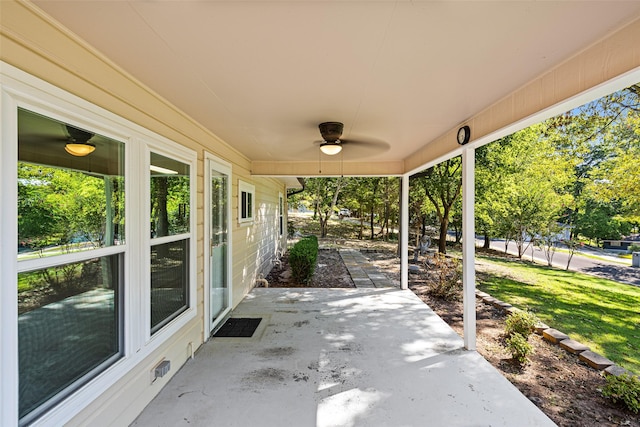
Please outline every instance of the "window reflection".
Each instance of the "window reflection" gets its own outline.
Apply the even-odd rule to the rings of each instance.
[[[122,281],[122,254],[105,257],[22,273],[18,274],[19,290],[19,308],[18,325],[19,347],[19,408],[21,419],[54,397],[63,398],[58,394],[65,390],[71,392],[70,386],[89,373],[101,370],[109,360],[119,357],[121,350],[119,329],[121,306],[119,298]]]
[[[188,250],[189,238],[170,243],[156,245],[151,248],[151,323],[153,333],[185,310],[188,306]]]
[[[18,302],[19,410],[21,424],[27,424],[81,386],[122,356],[122,301],[124,246],[113,251],[117,254],[93,257],[89,252],[100,248],[122,246],[125,239],[124,144],[106,137],[24,109],[18,109],[18,165],[17,169],[18,197]],[[86,155],[71,154],[68,144],[91,145]]]
[[[71,138],[64,123],[24,110],[19,110],[18,120],[19,134],[18,191],[18,260],[57,255],[115,245],[124,244],[124,179],[123,174],[124,144],[98,135],[94,135],[96,150],[89,156],[80,158],[72,156],[65,151],[65,143]],[[101,159],[105,156],[115,156],[108,161]]]
[[[150,187],[151,197],[151,238],[181,234],[189,232],[190,196],[189,165],[163,156],[155,153],[151,153],[151,165],[150,169],[151,179]]]

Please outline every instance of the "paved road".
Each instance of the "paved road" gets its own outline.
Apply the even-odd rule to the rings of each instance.
[[[618,258],[604,256],[600,253],[587,248],[580,251],[587,253],[591,252],[602,258],[596,259],[584,256],[580,252],[576,252],[573,256],[568,269],[572,271],[577,271],[640,287],[640,268],[631,267],[631,262],[628,260],[622,260]],[[533,261],[547,265],[547,261],[541,249],[530,246],[522,257],[526,260],[531,260],[533,255]],[[562,268],[566,268],[569,255],[568,253],[558,251],[554,254],[552,263],[554,267]],[[505,244],[504,240],[493,240],[490,248],[504,252],[505,248]],[[517,255],[517,249],[515,243],[510,242],[508,247],[507,252],[511,254]],[[482,241],[478,239],[478,244],[481,245]]]

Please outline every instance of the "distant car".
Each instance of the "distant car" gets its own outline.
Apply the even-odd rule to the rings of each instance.
[[[351,215],[351,213],[349,209],[343,208],[344,209],[340,209],[338,213],[339,217],[350,217]]]

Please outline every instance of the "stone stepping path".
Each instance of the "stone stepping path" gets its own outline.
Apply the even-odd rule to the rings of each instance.
[[[352,249],[340,249],[339,253],[357,289],[358,288],[389,288],[396,287],[388,277],[376,267],[370,263],[364,255],[360,251]]]

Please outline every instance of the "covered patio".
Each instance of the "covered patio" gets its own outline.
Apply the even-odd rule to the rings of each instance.
[[[238,318],[263,318],[252,338],[214,338],[205,343],[171,380],[132,425],[137,426],[342,426],[516,426],[550,426],[555,424],[476,352],[464,350],[462,339],[411,291],[394,288],[348,289],[274,289],[256,288],[251,291],[232,314]]]
[[[0,2],[0,87],[2,130],[0,181],[0,277],[5,285],[0,290],[0,426],[234,425],[239,426],[373,425],[552,425],[551,421],[475,352],[474,189],[475,149],[518,130],[640,81],[640,1],[467,1],[183,1],[179,2],[7,0]],[[401,289],[305,290],[252,289],[287,241],[287,192],[301,187],[300,177],[399,176],[403,182],[401,198]],[[94,258],[120,258],[113,277],[115,342],[111,359],[75,381],[65,381],[32,412],[19,411],[25,396],[20,370],[29,362],[19,354],[18,277],[85,261]],[[26,134],[43,141],[30,161],[45,165],[53,153],[63,154],[72,138],[66,124],[112,140],[125,151],[102,153],[100,142],[84,164],[73,158],[57,166],[95,174],[97,165],[123,160],[125,244],[35,260],[16,259],[21,230],[18,164],[27,158]],[[463,340],[407,289],[409,177],[456,155],[463,157],[464,335]],[[177,219],[189,214],[189,227],[170,236],[154,236],[152,230],[153,171],[178,172],[160,164],[166,159],[189,170],[188,199],[176,205]],[[153,256],[156,246],[184,247],[184,272],[176,282],[184,292],[184,305],[157,325],[152,318]],[[231,309],[234,317],[255,316],[263,318],[254,338],[208,338]],[[21,110],[43,116],[58,132],[18,131]],[[341,123],[342,134],[327,137],[320,130],[323,123]],[[151,380],[158,362],[172,361],[167,375]],[[339,148],[332,156],[320,149],[328,143]],[[53,348],[61,359],[72,352]],[[41,232],[49,240],[54,231]]]

